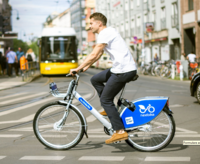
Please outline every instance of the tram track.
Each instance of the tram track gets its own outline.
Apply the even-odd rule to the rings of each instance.
[[[14,125],[3,128],[0,129],[0,133],[1,132],[11,129],[20,127],[26,125],[30,124],[34,121],[32,120],[30,121],[28,121]],[[92,91],[93,95],[92,93],[91,97],[90,97],[85,100],[89,101],[92,101],[97,95],[96,91],[93,87],[92,85],[87,82],[80,80],[79,81],[89,86],[93,92]],[[79,102],[78,102],[74,105],[79,106],[82,104]],[[59,89],[65,88],[68,86],[62,86],[64,87],[60,87]],[[49,93],[48,97],[50,95]],[[9,108],[8,110],[10,110]]]

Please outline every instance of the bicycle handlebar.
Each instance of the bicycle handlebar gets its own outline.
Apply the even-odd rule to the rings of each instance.
[[[66,77],[74,77],[70,74],[67,74]],[[75,75],[78,73],[75,71],[71,72]],[[83,68],[82,70],[81,68],[80,73],[83,72]]]

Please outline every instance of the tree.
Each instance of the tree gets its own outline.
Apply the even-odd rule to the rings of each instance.
[[[22,41],[23,40],[14,39],[13,42],[13,47],[14,51],[18,51],[18,49],[20,46],[23,52],[24,50],[25,54],[26,52],[29,48],[28,44],[27,43]]]

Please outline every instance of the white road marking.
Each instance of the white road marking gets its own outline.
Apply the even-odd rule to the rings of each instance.
[[[22,136],[21,134],[0,134],[0,138],[14,138]]]
[[[137,92],[137,90],[126,90],[123,92]]]
[[[9,99],[13,97],[20,96],[26,94],[27,94],[27,92],[23,92],[21,93],[9,95],[2,97],[0,97],[0,101],[2,99],[10,98]]]
[[[175,161],[173,162],[178,161],[190,161],[190,157],[146,157],[144,161],[161,161],[159,162],[164,161]]]
[[[40,92],[42,93],[33,94],[26,96],[21,97],[9,100],[0,102],[0,105],[11,103],[13,102],[22,100],[31,98],[43,95],[49,93],[47,92]]]
[[[105,134],[106,135],[88,135],[89,138],[110,138],[112,136],[109,136]]]
[[[189,92],[186,90],[172,90],[172,92],[176,93],[177,92]]]
[[[0,117],[1,116],[15,112],[21,110],[32,107],[33,106],[55,99],[56,98],[52,97],[50,98],[49,98],[42,100],[29,104],[25,105],[21,107],[16,108],[6,111],[0,113]],[[35,113],[28,116],[22,118],[18,120],[4,121],[0,122],[0,124],[4,124],[13,123],[25,122],[33,120],[33,119],[35,115],[35,114]],[[91,93],[87,94],[83,96],[84,98],[85,99],[89,98],[91,95]],[[75,99],[74,101],[73,99],[73,104],[77,103],[79,101]]]
[[[171,108],[182,107],[185,105],[177,104],[172,105],[168,106]]]
[[[51,102],[52,100],[56,100],[56,98],[54,97],[50,97],[52,98],[49,98],[35,102],[22,106],[5,111],[1,112],[0,111],[0,116],[2,116],[12,113],[25,109],[27,109],[33,106],[35,106],[39,104],[47,102]]]
[[[2,159],[6,157],[7,156],[0,156],[0,159]]]
[[[123,156],[81,156],[83,157],[79,158],[79,160],[83,160],[96,161],[123,161],[125,157]]]
[[[175,135],[175,137],[179,137],[182,138],[180,137],[189,138],[196,138],[200,137],[200,135],[196,135],[192,134],[191,135],[185,134],[187,135]]]
[[[158,92],[160,90],[146,90],[146,92]]]
[[[61,160],[65,158],[65,156],[25,156],[21,158],[19,159],[21,160]]]

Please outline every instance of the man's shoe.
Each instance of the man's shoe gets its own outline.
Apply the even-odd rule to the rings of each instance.
[[[128,134],[129,133],[125,132],[121,134],[115,133],[113,134],[111,138],[105,141],[106,144],[108,144],[119,141],[126,140],[128,139]]]
[[[99,113],[102,114],[100,115],[107,116],[107,113],[104,111],[103,111]]]

